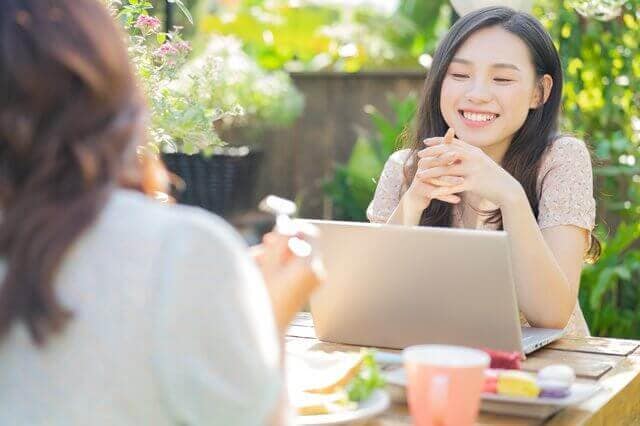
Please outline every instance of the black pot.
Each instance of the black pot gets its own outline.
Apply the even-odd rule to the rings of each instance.
[[[254,196],[259,168],[263,154],[262,150],[250,149],[246,147],[226,148],[217,149],[214,154],[208,157],[199,154],[193,155],[178,153],[163,153],[163,159],[168,169],[182,179],[186,187],[175,195],[178,202],[184,204],[199,206],[219,215],[226,216],[253,208]]]

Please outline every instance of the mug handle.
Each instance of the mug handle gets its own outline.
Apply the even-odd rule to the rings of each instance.
[[[430,405],[432,412],[433,425],[444,425],[445,417],[448,403],[449,383],[449,377],[443,374],[439,374],[432,377],[430,384],[429,393]]]

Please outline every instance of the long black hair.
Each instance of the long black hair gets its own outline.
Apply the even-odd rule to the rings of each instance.
[[[559,137],[558,128],[563,79],[561,61],[551,38],[539,22],[533,16],[504,7],[489,7],[467,14],[456,22],[440,43],[434,55],[431,68],[426,78],[416,121],[416,126],[413,139],[409,141],[410,154],[407,158],[404,169],[405,187],[412,181],[417,169],[417,158],[416,153],[424,147],[423,140],[427,138],[443,136],[448,128],[440,108],[441,87],[451,61],[458,49],[475,32],[485,28],[497,26],[519,37],[527,46],[534,66],[539,90],[542,90],[542,76],[548,73],[554,81],[547,101],[538,107],[530,110],[524,123],[516,133],[502,160],[501,166],[522,184],[534,215],[538,216],[539,195],[537,189],[537,179],[543,155],[552,142]],[[452,225],[452,205],[434,198],[423,212],[420,221],[420,225],[447,227]],[[502,218],[499,209],[487,213],[486,223],[496,224],[502,229]],[[600,244],[594,244],[592,239],[591,251],[596,250]]]

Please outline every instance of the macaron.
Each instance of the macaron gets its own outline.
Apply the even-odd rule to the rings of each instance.
[[[538,372],[537,383],[541,390],[540,397],[547,398],[562,398],[567,397],[570,393],[570,389],[575,381],[575,372],[570,366],[559,364],[545,367]]]
[[[535,398],[540,394],[540,389],[537,384],[535,378],[530,374],[515,370],[510,370],[499,373],[497,384],[497,393],[501,395],[519,397]]]
[[[570,393],[570,388],[565,384],[561,382],[549,381],[538,381],[537,383],[540,389],[539,398],[551,398],[558,399],[567,397]]]
[[[538,372],[537,378],[540,380],[548,380],[559,381],[564,382],[570,386],[574,383],[576,377],[573,368],[567,365],[561,364],[554,364],[543,368]]]

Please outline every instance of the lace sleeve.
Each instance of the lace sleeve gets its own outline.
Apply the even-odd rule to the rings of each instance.
[[[409,153],[409,150],[401,150],[391,155],[385,164],[384,168],[378,181],[374,197],[367,210],[367,216],[370,222],[381,223],[385,223],[389,218],[399,203],[401,196],[401,192],[404,179],[403,168],[404,163]]]

